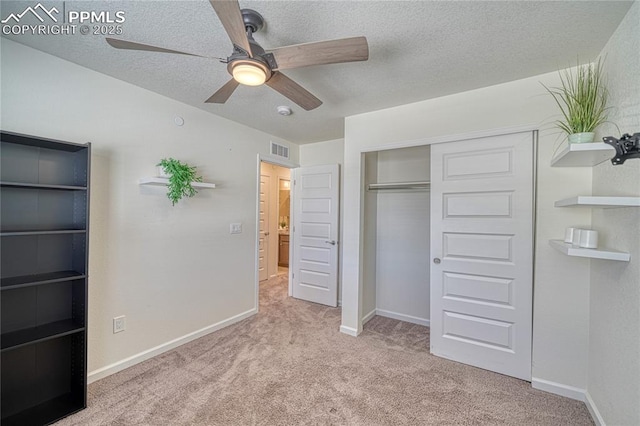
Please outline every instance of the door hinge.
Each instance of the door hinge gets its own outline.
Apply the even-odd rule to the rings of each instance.
[[[292,279],[295,278],[295,273],[292,273]]]

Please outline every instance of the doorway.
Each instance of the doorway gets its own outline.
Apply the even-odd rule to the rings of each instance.
[[[263,282],[279,275],[288,275],[289,259],[289,233],[291,194],[291,169],[271,163],[260,161],[260,187],[258,245],[258,271],[259,281]]]
[[[282,177],[278,177],[278,237],[278,275],[288,275],[290,254],[290,240],[291,196],[291,180]]]
[[[288,296],[334,307],[338,306],[338,254],[340,177],[338,164],[301,167],[282,161],[263,160],[259,154],[257,168],[256,249],[256,278],[255,282],[256,302],[260,300],[261,284],[268,288],[273,279],[288,286]]]

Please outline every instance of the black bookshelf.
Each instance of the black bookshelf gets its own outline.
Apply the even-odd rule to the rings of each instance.
[[[87,369],[87,310],[90,144],[76,144],[2,131],[0,143],[0,287],[1,318],[0,337],[1,372],[1,425],[42,425],[51,423],[86,407]]]

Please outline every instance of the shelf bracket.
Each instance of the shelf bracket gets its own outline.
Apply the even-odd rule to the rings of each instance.
[[[616,151],[616,155],[611,159],[612,165],[622,165],[627,159],[636,158],[640,158],[640,132],[631,135],[627,133],[622,135],[621,139],[617,139],[613,137],[604,137],[603,139],[604,143],[612,146]]]

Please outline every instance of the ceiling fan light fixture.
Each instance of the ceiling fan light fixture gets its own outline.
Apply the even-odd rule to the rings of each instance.
[[[232,70],[233,77],[238,83],[249,86],[258,86],[264,84],[267,79],[267,74],[264,68],[254,63],[249,62],[235,65]]]

